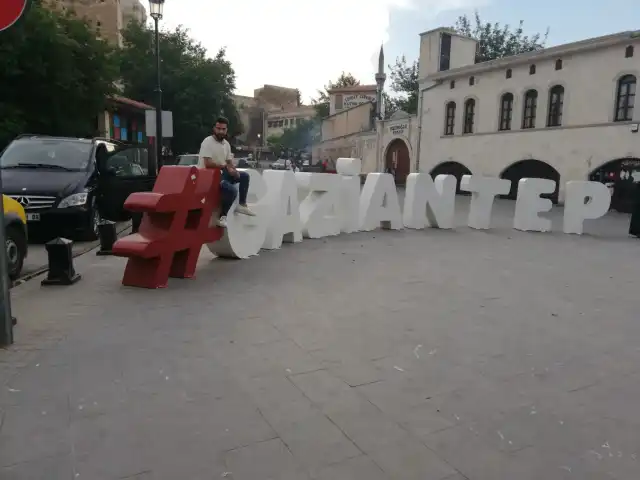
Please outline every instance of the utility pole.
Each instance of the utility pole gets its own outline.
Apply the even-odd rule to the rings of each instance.
[[[3,208],[0,208],[0,347],[6,347],[14,344],[13,329],[13,320],[11,311],[11,307],[9,287],[9,277],[4,222],[4,194],[3,196]],[[3,190],[1,170],[0,172],[0,192],[4,191]]]
[[[0,208],[0,348],[12,345],[14,341],[13,330],[13,318],[11,312],[9,275],[4,224],[4,200],[1,169],[0,170],[0,194],[2,194],[2,208]],[[2,0],[2,6],[0,9],[0,33],[15,25],[26,12],[30,4],[30,0]]]
[[[150,16],[153,18],[155,26],[155,45],[156,67],[156,128],[156,158],[158,170],[163,166],[163,154],[162,115],[162,99],[161,76],[161,64],[160,43],[159,20],[163,18],[163,14],[164,0],[150,0]]]

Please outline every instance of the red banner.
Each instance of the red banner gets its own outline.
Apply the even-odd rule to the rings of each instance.
[[[18,21],[25,11],[29,0],[1,0],[0,13],[0,31],[6,30]]]

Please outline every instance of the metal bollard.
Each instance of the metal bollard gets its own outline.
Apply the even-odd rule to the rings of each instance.
[[[132,224],[132,228],[131,233],[134,234],[138,233],[141,223],[142,223],[143,213],[134,212],[133,214],[132,212],[132,218],[131,220]]]
[[[75,283],[81,279],[81,275],[75,272],[73,264],[73,241],[59,237],[45,244],[48,256],[48,262],[49,268],[47,278],[40,283],[44,286],[53,285],[70,285]]]
[[[116,226],[115,222],[108,221],[104,221],[98,226],[99,232],[100,248],[96,255],[101,256],[112,255],[112,250],[113,246],[117,239],[117,233]]]

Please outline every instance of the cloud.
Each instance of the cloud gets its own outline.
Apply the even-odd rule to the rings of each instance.
[[[335,78],[344,70],[352,73],[364,83],[372,82],[375,65],[372,60],[380,45],[388,40],[389,14],[393,9],[419,9],[436,15],[442,11],[479,4],[479,0],[242,0],[228,0],[221,2],[201,0],[167,0],[162,25],[171,28],[181,24],[190,29],[192,36],[203,44],[213,56],[220,47],[226,46],[228,56],[236,72],[237,93],[252,95],[253,89],[267,83],[301,89],[305,101],[328,81]]]

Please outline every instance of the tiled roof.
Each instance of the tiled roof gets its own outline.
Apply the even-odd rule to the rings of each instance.
[[[377,90],[377,85],[357,85],[355,86],[351,86],[339,88],[334,88],[327,91],[330,93],[341,93],[354,92],[369,91],[373,91]]]
[[[144,110],[148,110],[155,109],[155,107],[149,105],[129,98],[117,95],[113,95],[112,98],[115,102],[133,107]]]

